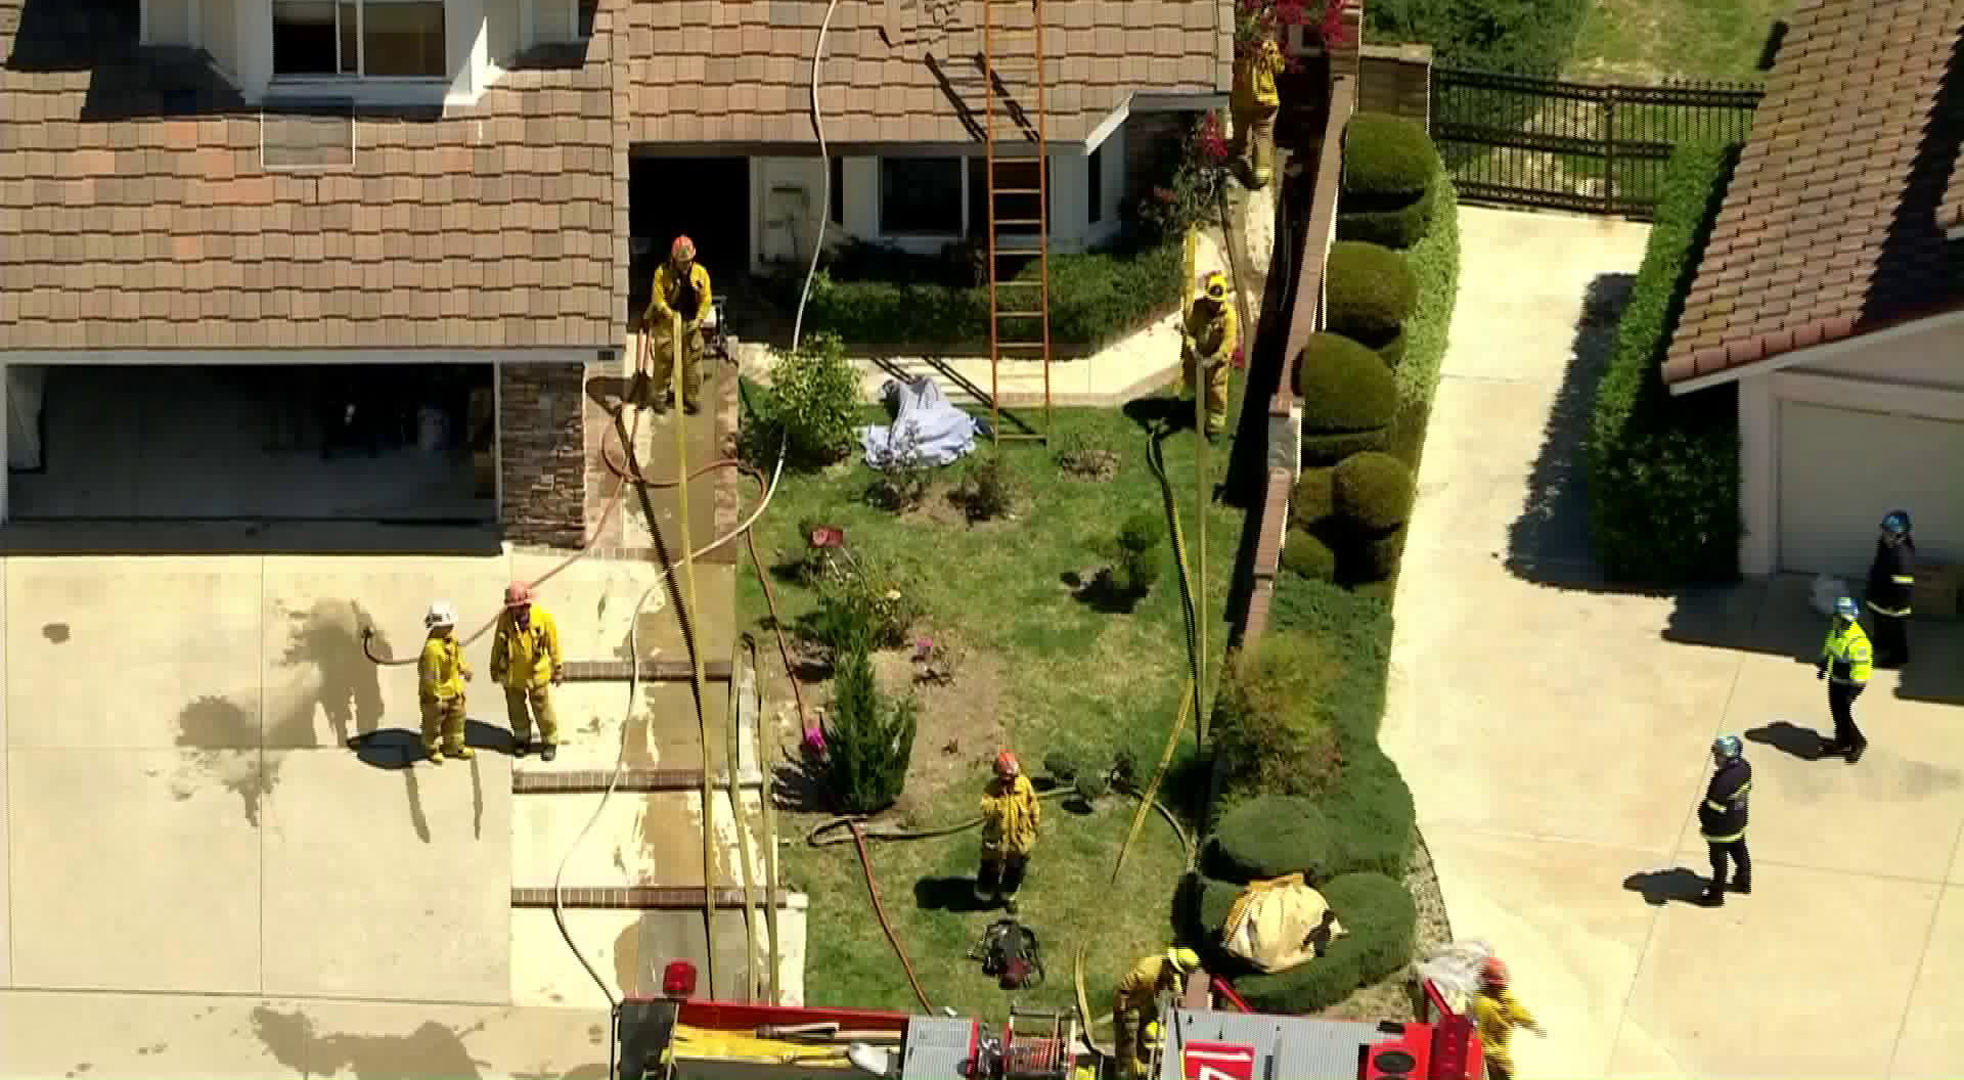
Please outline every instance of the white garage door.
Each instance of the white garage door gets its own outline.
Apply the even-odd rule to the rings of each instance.
[[[1964,561],[1964,423],[1874,413],[1784,401],[1780,402],[1779,515],[1779,560],[1782,570],[1864,575],[1882,516],[1892,508],[1911,511],[1920,557],[1954,563]]]

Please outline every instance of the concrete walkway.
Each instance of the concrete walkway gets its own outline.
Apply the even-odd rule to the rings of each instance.
[[[1456,934],[1490,941],[1512,966],[1521,996],[1550,1029],[1551,1038],[1517,1037],[1516,1058],[1522,1077],[1954,1076],[1964,1056],[1964,1025],[1953,1004],[1964,994],[1964,784],[1964,677],[1955,664],[1964,635],[1957,623],[1917,627],[1922,668],[1899,676],[1880,672],[1857,710],[1875,745],[1860,766],[1809,759],[1829,718],[1809,661],[1824,627],[1795,578],[1655,598],[1602,589],[1588,563],[1579,437],[1621,296],[1642,258],[1645,227],[1595,220],[1465,209],[1460,300],[1420,477],[1421,494],[1397,598],[1391,704],[1383,739],[1412,786]],[[1708,744],[1724,731],[1744,735],[1757,777],[1752,803],[1755,892],[1713,911],[1688,904],[1709,872],[1693,811],[1709,773]]]

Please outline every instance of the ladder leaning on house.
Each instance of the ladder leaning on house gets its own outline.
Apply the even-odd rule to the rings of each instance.
[[[994,438],[1047,440],[1051,417],[1048,233],[1049,205],[1043,0],[979,0],[983,9],[984,125],[989,292],[990,296],[991,419]],[[1012,361],[1038,359],[1043,363],[1043,428],[1005,434],[1002,429],[1000,368],[1005,356]],[[1011,84],[1033,88],[1034,118],[1010,91]]]

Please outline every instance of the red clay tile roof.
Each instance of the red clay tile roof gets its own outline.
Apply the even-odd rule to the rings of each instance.
[[[451,110],[443,119],[358,118],[352,169],[277,172],[262,166],[262,124],[194,55],[24,39],[46,28],[19,25],[24,0],[0,1],[0,177],[0,349],[605,347],[616,343],[625,303],[625,213],[611,194],[625,189],[626,150],[616,142],[608,67],[591,56],[582,68],[511,72],[473,108]],[[162,99],[176,115],[154,116]]]
[[[827,0],[657,0],[627,4],[627,66],[633,142],[723,141],[814,144],[809,116],[811,59]],[[827,33],[820,96],[828,143],[967,142],[978,140],[985,102],[977,58],[981,48],[982,0],[841,0]],[[1081,141],[1131,94],[1210,94],[1227,92],[1231,74],[1232,0],[1045,0],[1047,137],[1058,142]],[[1011,72],[1010,55],[1030,55],[1030,38],[1003,36],[997,43],[999,133],[1006,95],[1034,110],[1030,76]],[[992,8],[997,27],[1031,23],[1028,4],[999,2]]]
[[[1964,24],[1964,0],[1900,0],[1879,6],[1868,0],[1801,0],[1794,11],[1764,98],[1707,245],[1664,364],[1663,379],[1673,383],[1751,364],[1793,350],[1858,335],[1955,302],[1960,296],[1958,268],[1938,226],[1938,209],[1952,183],[1964,127],[1959,94],[1964,80],[1947,78]]]

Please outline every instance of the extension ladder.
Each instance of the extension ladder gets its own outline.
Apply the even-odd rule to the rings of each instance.
[[[984,127],[989,290],[990,300],[991,416],[993,437],[1045,441],[1051,426],[1051,345],[1049,316],[1047,116],[1043,0],[983,0]],[[1043,366],[1044,416],[1042,430],[1002,433],[1000,366],[1005,357],[1014,360],[1040,359]],[[1010,89],[1011,84],[1032,88],[1034,117]],[[1033,258],[1037,274],[1028,273]]]

